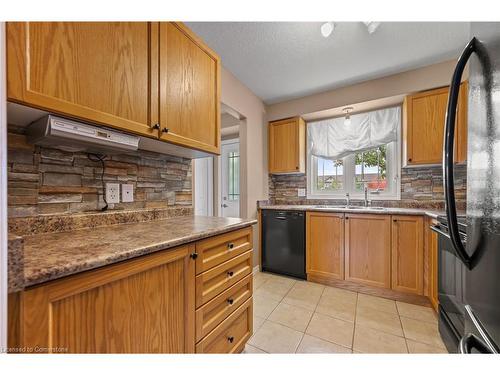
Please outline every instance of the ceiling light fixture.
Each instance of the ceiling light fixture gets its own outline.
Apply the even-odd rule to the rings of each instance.
[[[335,25],[334,22],[325,22],[321,27],[321,32],[322,36],[326,38],[330,36],[334,30],[335,29]]]
[[[351,121],[350,114],[353,110],[355,108],[351,107],[344,107],[342,111],[344,112],[345,116],[344,124],[345,126],[349,126],[351,125]]]
[[[375,22],[369,21],[371,22],[363,22],[367,28],[367,30],[369,34],[373,34],[377,29],[380,26],[381,22]]]

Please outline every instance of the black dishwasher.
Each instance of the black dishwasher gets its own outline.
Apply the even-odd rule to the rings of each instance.
[[[262,210],[262,270],[285,275],[306,279],[305,264],[305,212],[296,211]]]

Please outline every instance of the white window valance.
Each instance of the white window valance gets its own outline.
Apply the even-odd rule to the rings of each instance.
[[[399,106],[353,115],[350,118],[350,124],[346,124],[344,117],[311,122],[307,123],[308,135],[308,141],[310,145],[311,154],[318,157],[333,160],[339,159],[354,153],[374,148],[397,140],[398,132],[401,120],[401,110]]]

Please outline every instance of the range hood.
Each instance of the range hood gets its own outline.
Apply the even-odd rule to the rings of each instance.
[[[31,143],[44,146],[56,146],[74,152],[87,152],[107,154],[138,150],[139,146],[139,137],[122,133],[114,130],[99,127],[51,115],[47,115],[30,124],[27,129],[27,140]]]

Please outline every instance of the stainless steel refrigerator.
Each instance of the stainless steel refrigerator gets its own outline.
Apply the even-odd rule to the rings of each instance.
[[[458,61],[451,83],[445,127],[443,166],[448,237],[458,258],[464,266],[464,331],[459,343],[459,353],[500,353],[500,347],[500,23],[471,23],[471,39]],[[453,145],[455,133],[454,128],[459,85],[467,62],[469,63],[468,126],[467,182],[466,245],[463,244],[455,207],[453,168]]]

